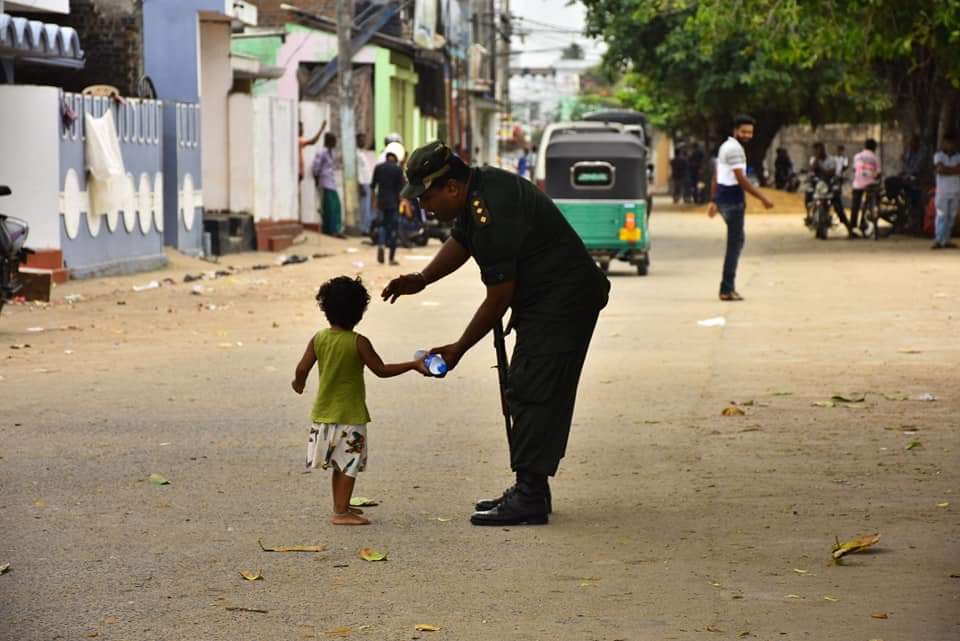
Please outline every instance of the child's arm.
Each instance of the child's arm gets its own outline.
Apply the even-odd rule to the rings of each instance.
[[[357,348],[362,361],[375,375],[381,378],[388,378],[397,376],[410,371],[417,371],[426,376],[430,375],[425,364],[421,361],[410,361],[402,363],[390,364],[384,364],[381,358],[377,353],[368,339],[363,336],[358,336],[357,341]]]
[[[299,394],[303,393],[308,376],[313,366],[316,361],[316,357],[312,338],[311,338],[301,359],[296,368],[294,380],[292,382],[293,389]]]

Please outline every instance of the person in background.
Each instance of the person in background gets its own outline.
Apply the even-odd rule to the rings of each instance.
[[[335,174],[336,164],[336,159],[333,151],[337,144],[337,136],[331,133],[326,133],[324,137],[324,145],[322,150],[317,153],[313,161],[312,172],[321,195],[322,209],[322,233],[339,238],[346,238],[342,232],[341,203],[337,190]]]
[[[815,142],[814,147],[814,154],[810,160],[810,168],[816,177],[827,182],[831,185],[833,192],[832,202],[836,213],[840,221],[847,229],[849,239],[858,238],[846,216],[842,201],[842,196],[837,185],[840,174],[836,158],[828,155],[824,142]]]
[[[687,157],[687,179],[685,187],[685,196],[684,198],[686,202],[697,202],[699,188],[705,156],[703,149],[698,144],[694,143],[692,148]]]
[[[529,152],[527,148],[524,148],[517,162],[517,171],[518,175],[524,178],[527,178],[529,158],[528,157]]]
[[[739,259],[745,242],[745,213],[746,203],[745,194],[749,193],[762,202],[765,208],[770,209],[775,205],[746,177],[747,161],[744,145],[752,140],[756,122],[751,116],[739,115],[734,119],[732,135],[720,147],[716,161],[716,167],[711,186],[711,200],[707,214],[711,219],[719,212],[727,227],[727,241],[719,297],[720,301],[742,301],[742,297],[734,287]]]
[[[301,182],[305,175],[304,149],[309,146],[315,145],[326,128],[327,124],[325,119],[316,133],[311,139],[304,136],[304,126],[302,121],[298,123],[298,157],[299,161],[298,168],[298,178]]]
[[[786,189],[790,181],[791,176],[794,171],[793,163],[786,148],[781,147],[776,150],[776,156],[774,164],[775,173],[774,174],[775,187],[780,190]]]
[[[837,176],[842,177],[844,176],[846,171],[849,167],[849,159],[846,154],[845,150],[845,146],[841,144],[836,147],[836,155],[833,157],[836,164],[836,168]]]
[[[877,147],[877,141],[871,138],[865,141],[864,149],[854,156],[854,174],[852,186],[852,197],[850,221],[851,229],[857,229],[860,209],[863,201],[864,192],[876,184],[882,169],[880,161],[876,155]]]
[[[384,264],[384,247],[389,248],[389,261],[392,266],[398,264],[395,259],[399,222],[400,193],[406,182],[396,152],[388,146],[385,161],[377,165],[373,173],[371,187],[375,195],[375,205],[379,213],[380,221],[378,244],[377,259],[380,264]]]
[[[902,158],[902,175],[907,178],[905,188],[910,204],[911,220],[918,221],[922,220],[925,205],[924,188],[931,185],[932,173],[930,164],[931,156],[928,146],[923,143],[922,138],[918,135],[913,135],[910,140]]]
[[[679,203],[684,194],[684,187],[686,179],[687,165],[686,150],[681,147],[676,149],[674,157],[670,160],[671,172],[670,180],[671,184],[671,191],[674,204]]]
[[[958,209],[960,205],[960,154],[958,150],[956,133],[948,132],[943,137],[941,148],[933,157],[933,162],[936,178],[936,189],[935,204],[936,208],[935,231],[935,241],[931,249],[954,249],[958,246],[951,240]]]
[[[371,194],[370,189],[374,167],[372,163],[373,152],[366,148],[366,136],[363,132],[356,134],[357,167],[358,198],[360,218],[360,227],[363,234],[368,234],[374,217],[371,205]]]

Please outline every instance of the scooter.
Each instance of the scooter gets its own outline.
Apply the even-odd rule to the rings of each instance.
[[[6,303],[13,299],[22,287],[17,278],[20,263],[25,261],[32,250],[24,248],[29,229],[26,222],[0,213],[0,311]],[[0,196],[9,196],[12,192],[8,186],[0,185]]]

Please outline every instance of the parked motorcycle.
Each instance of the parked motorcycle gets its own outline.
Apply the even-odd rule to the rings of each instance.
[[[434,238],[443,243],[450,235],[450,224],[441,222],[429,213],[417,208],[413,219],[401,215],[398,241],[401,246],[409,247],[413,246],[422,247],[427,245],[430,239]],[[371,223],[369,235],[371,242],[375,245],[379,243],[379,234],[381,223],[379,217]]]
[[[829,230],[833,225],[833,216],[832,212],[835,195],[840,188],[842,178],[837,177],[823,178],[810,173],[806,181],[806,215],[803,223],[810,229],[814,231],[816,239],[827,240]]]
[[[26,222],[0,213],[0,311],[5,303],[13,299],[22,287],[17,278],[20,263],[24,261],[32,251],[24,248],[29,229]],[[7,196],[12,193],[9,187],[0,184],[0,196]]]

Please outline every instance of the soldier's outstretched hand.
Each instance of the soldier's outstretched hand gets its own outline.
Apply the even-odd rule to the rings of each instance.
[[[422,274],[417,273],[400,276],[391,280],[383,290],[381,296],[384,301],[389,301],[392,305],[401,295],[411,295],[421,292],[426,286],[426,281]]]

